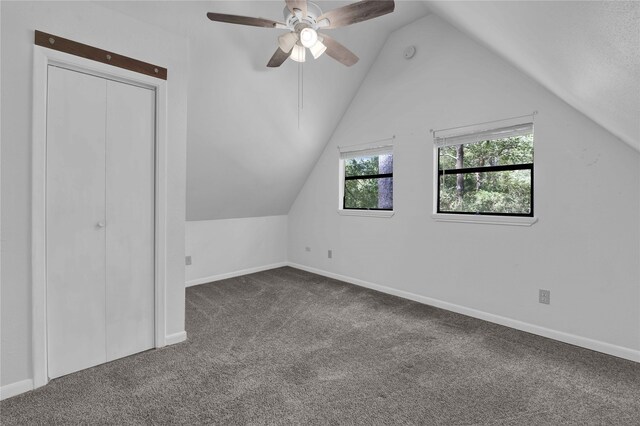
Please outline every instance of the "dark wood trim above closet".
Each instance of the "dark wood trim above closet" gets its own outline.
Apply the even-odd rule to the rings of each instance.
[[[167,69],[158,66],[101,49],[57,36],[36,30],[35,33],[35,44],[44,47],[107,64],[139,73],[158,78],[163,80],[167,80]]]

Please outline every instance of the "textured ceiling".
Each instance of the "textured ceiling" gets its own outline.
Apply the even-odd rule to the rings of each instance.
[[[640,151],[640,2],[610,1],[526,1],[514,2],[425,1],[430,10],[492,49],[568,103],[636,149]]]
[[[134,2],[101,2],[102,5],[185,36],[190,40],[190,68],[188,108],[187,197],[187,220],[197,220],[286,214],[389,34],[393,31],[427,14],[428,10],[422,2],[399,1],[393,14],[344,28],[326,31],[334,38],[349,48],[361,58],[357,64],[348,68],[324,55],[317,60],[309,59],[303,67],[303,104],[298,128],[298,63],[288,60],[280,68],[269,69],[265,66],[277,46],[277,36],[285,31],[212,22],[206,18],[206,11],[267,18],[282,21],[285,1]],[[351,3],[347,1],[335,2],[317,1],[323,12]]]

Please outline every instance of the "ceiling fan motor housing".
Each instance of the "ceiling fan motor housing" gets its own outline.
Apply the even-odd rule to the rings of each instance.
[[[284,13],[285,22],[289,28],[299,33],[303,29],[309,27],[317,31],[318,27],[317,18],[322,15],[322,11],[319,6],[312,2],[307,2],[307,16],[302,16],[301,12],[293,13],[285,6],[283,13]]]

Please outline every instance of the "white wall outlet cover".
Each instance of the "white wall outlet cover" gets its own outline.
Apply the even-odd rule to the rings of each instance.
[[[539,303],[546,304],[550,304],[550,290],[539,289]]]
[[[413,58],[416,52],[416,50],[415,46],[411,45],[412,46],[408,46],[404,51],[404,56],[406,60]]]

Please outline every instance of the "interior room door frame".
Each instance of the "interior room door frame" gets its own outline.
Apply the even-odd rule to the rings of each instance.
[[[35,45],[34,50],[32,148],[32,350],[33,384],[34,388],[40,387],[48,383],[47,324],[46,239],[46,147],[47,94],[48,90],[47,75],[48,66],[52,65],[105,78],[148,88],[155,91],[156,102],[155,109],[155,192],[154,196],[155,218],[154,240],[155,262],[154,268],[155,292],[154,308],[155,312],[154,346],[157,348],[165,346],[166,336],[166,308],[165,297],[166,281],[167,187],[167,84],[164,80]]]

